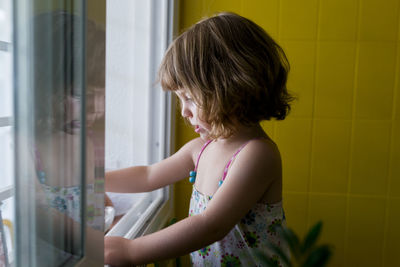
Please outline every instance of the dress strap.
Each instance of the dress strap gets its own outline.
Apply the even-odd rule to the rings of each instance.
[[[43,164],[41,159],[40,154],[36,146],[34,146],[31,150],[35,163],[35,169],[39,180],[41,184],[44,184],[46,181],[46,174],[44,170]]]
[[[208,140],[203,146],[200,152],[199,153],[198,158],[197,156],[197,160],[194,171],[196,172],[197,170],[198,165],[201,155],[206,147],[212,142],[212,140]]]
[[[222,179],[221,181],[224,181],[226,177],[228,170],[231,164],[236,157],[239,153],[249,142],[253,140],[260,139],[260,137],[256,138],[254,138],[249,140],[242,145],[234,154],[231,159],[230,159],[225,167]]]

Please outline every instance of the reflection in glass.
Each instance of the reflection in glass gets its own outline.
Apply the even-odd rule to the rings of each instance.
[[[104,66],[105,35],[102,29],[78,14],[84,14],[83,9],[75,8],[74,12],[60,11],[44,12],[33,16],[29,41],[32,47],[26,51],[27,58],[23,58],[24,52],[16,57],[17,67],[16,79],[19,83],[16,100],[16,134],[17,150],[16,155],[17,193],[17,223],[18,231],[17,250],[18,256],[17,265],[22,266],[27,262],[35,262],[37,266],[58,266],[75,262],[84,256],[85,252],[83,237],[85,226],[102,231],[104,223],[103,215],[104,151]],[[18,49],[21,49],[21,36],[19,44]],[[31,255],[26,255],[26,251],[31,251]],[[26,67],[20,64],[27,63]]]
[[[29,143],[29,148],[33,157],[36,201],[36,241],[37,263],[42,262],[51,255],[54,265],[59,264],[72,258],[80,258],[83,254],[81,238],[82,234],[81,216],[82,210],[82,155],[81,151],[83,146],[82,131],[82,96],[84,92],[83,79],[83,43],[82,34],[84,27],[82,19],[67,12],[60,11],[40,14],[35,16],[33,20],[33,106],[34,115],[32,139]]]

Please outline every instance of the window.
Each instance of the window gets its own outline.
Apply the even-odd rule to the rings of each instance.
[[[12,231],[14,223],[14,216],[13,212],[14,208],[13,187],[13,132],[12,126],[13,116],[12,112],[13,108],[12,103],[12,67],[12,4],[12,0],[0,0],[0,78],[0,155],[0,232],[5,234],[1,237],[3,245],[3,251],[8,253],[0,258],[0,265],[2,265],[2,261],[13,262],[13,254]]]
[[[156,73],[168,43],[172,38],[173,13],[174,3],[166,0],[152,1],[107,1],[107,39],[106,96],[106,170],[114,169],[137,165],[147,165],[161,160],[169,155],[172,144],[171,132],[173,128],[172,98],[169,94],[162,91],[160,86],[156,84]],[[107,235],[117,235],[132,238],[145,232],[154,230],[162,226],[172,215],[173,206],[169,187],[149,193],[131,194],[108,193],[116,208],[116,216],[126,212],[122,218],[110,231]]]
[[[0,0],[0,87],[0,173],[1,177],[0,188],[1,216],[12,222],[15,235],[13,245],[9,233],[11,228],[4,227],[7,237],[8,256],[15,266],[41,265],[58,266],[96,266],[103,262],[104,212],[104,167],[109,169],[155,162],[169,155],[173,125],[172,102],[171,96],[155,85],[156,71],[168,43],[172,37],[172,17],[176,6],[172,0],[130,1],[106,1],[92,0],[84,1]],[[156,230],[165,225],[173,209],[171,188],[164,188],[154,192],[133,195],[134,200],[121,220],[108,234],[124,236],[130,238]],[[104,98],[107,98],[107,113],[104,117]],[[100,24],[106,21],[107,9],[107,26],[104,30]],[[90,7],[96,7],[95,16]],[[107,72],[106,63],[105,48],[107,51]],[[13,21],[10,14],[16,14]],[[104,150],[105,137],[107,146]],[[106,163],[104,155],[106,149]]]
[[[72,1],[14,0],[13,4],[15,17],[13,22],[14,36],[13,40],[14,88],[13,92],[14,114],[13,118],[15,166],[14,172],[15,180],[15,266],[97,266],[103,264],[104,189],[104,108],[102,108],[105,86],[105,30],[89,16],[86,7],[92,2],[97,2],[97,7],[101,6],[100,1]]]

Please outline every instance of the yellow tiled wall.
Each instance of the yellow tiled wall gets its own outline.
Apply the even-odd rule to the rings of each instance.
[[[291,64],[288,87],[298,98],[289,117],[284,122],[264,122],[263,126],[278,144],[282,154],[284,169],[284,202],[289,226],[301,235],[318,219],[324,222],[322,241],[333,244],[336,248],[329,266],[400,266],[400,81],[400,42],[399,12],[400,4],[398,0],[225,0],[181,0],[181,31],[203,17],[219,11],[232,11],[252,19],[270,33],[285,50]],[[176,185],[176,208],[179,218],[186,217],[191,185],[185,181]],[[196,135],[178,119],[176,143],[178,148]]]

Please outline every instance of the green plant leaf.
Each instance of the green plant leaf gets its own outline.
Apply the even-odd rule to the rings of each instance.
[[[263,264],[262,266],[271,267],[279,267],[279,264],[275,261],[269,258],[266,254],[266,253],[260,250],[259,249],[256,253],[256,255]]]
[[[322,227],[322,223],[323,222],[319,221],[311,228],[306,236],[302,246],[301,248],[301,252],[304,253],[310,250],[314,245],[320,234]]]
[[[303,267],[322,267],[326,265],[332,253],[332,249],[331,246],[327,245],[321,245],[311,251],[309,255],[302,266]]]
[[[282,248],[278,246],[273,243],[268,243],[268,247],[270,248],[272,252],[278,255],[281,260],[285,263],[285,266],[291,266],[290,261],[290,255],[286,255],[282,249]]]
[[[284,229],[282,226],[277,226],[276,229],[277,233],[282,236],[284,240],[288,245],[292,254],[296,259],[300,259],[301,255],[300,254],[300,242],[298,236],[290,229],[285,227]]]

